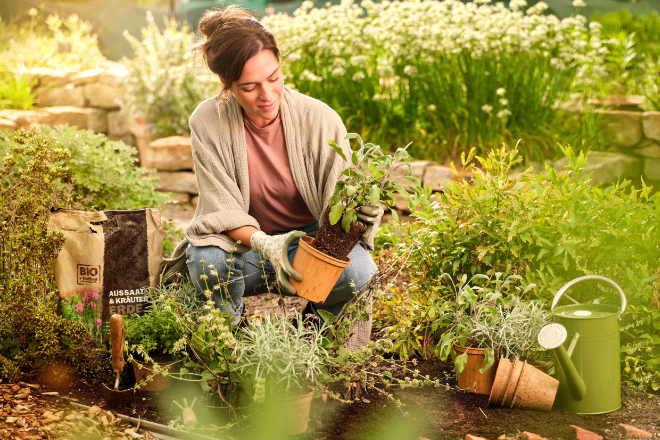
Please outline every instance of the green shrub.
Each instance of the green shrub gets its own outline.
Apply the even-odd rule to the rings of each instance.
[[[563,173],[559,173],[547,164],[544,173],[534,176],[526,173],[516,178],[509,178],[510,168],[521,160],[516,150],[508,151],[504,148],[478,159],[480,168],[471,163],[472,155],[463,159],[464,171],[473,173],[473,182],[448,182],[438,202],[431,208],[419,213],[420,222],[401,226],[401,234],[392,234],[388,237],[398,251],[409,253],[407,262],[420,290],[433,292],[445,272],[453,276],[482,273],[491,275],[497,272],[520,275],[528,283],[535,283],[534,295],[541,300],[549,300],[562,285],[579,276],[595,274],[611,278],[621,286],[628,296],[629,308],[625,316],[623,342],[624,362],[639,369],[625,375],[629,385],[650,390],[660,389],[660,376],[656,367],[660,364],[660,347],[655,343],[660,337],[660,322],[651,318],[660,314],[658,266],[660,259],[660,194],[650,195],[650,188],[643,184],[641,189],[631,188],[628,180],[604,189],[590,186],[590,176],[582,174],[586,161],[583,153],[576,157],[571,148],[563,149],[570,162]],[[572,296],[582,303],[605,295],[607,300],[615,301],[609,292],[593,285],[576,289]]]
[[[644,96],[644,100],[642,106],[645,110],[652,111],[660,111],[660,55],[656,58],[646,57],[643,70],[644,72],[640,82],[640,93]]]
[[[93,34],[91,24],[80,19],[77,15],[73,14],[66,18],[53,14],[43,17],[41,12],[35,8],[31,8],[27,14],[29,20],[17,25],[3,25],[0,29],[0,58],[7,67],[13,71],[35,67],[66,68],[78,68],[82,69],[97,67],[102,64],[105,60],[98,47],[97,35]]]
[[[55,206],[62,207],[81,208],[71,197],[71,187],[57,183],[66,173],[66,169],[56,165],[70,155],[67,150],[56,148],[52,138],[41,135],[35,128],[28,132],[19,130],[4,157],[0,170],[0,219],[2,223],[0,230],[0,346],[0,373],[7,377],[16,376],[19,370],[27,371],[39,368],[56,359],[64,359],[89,377],[103,378],[109,369],[104,356],[81,323],[64,319],[56,314],[58,298],[50,263],[60,250],[64,242],[64,234],[58,231],[48,231],[49,210]]]
[[[105,135],[65,126],[43,127],[42,132],[53,139],[60,147],[68,149],[70,153],[68,157],[58,159],[57,164],[66,167],[67,171],[59,181],[63,184],[73,183],[73,196],[81,196],[83,208],[100,210],[113,209],[136,209],[161,206],[170,200],[167,194],[156,192],[154,180],[146,175],[148,170],[135,166],[137,150],[119,141],[109,141]],[[0,155],[8,152],[14,143],[11,138],[12,134],[8,131],[0,131]]]
[[[31,109],[34,105],[38,91],[34,89],[37,85],[37,79],[24,74],[9,72],[0,61],[0,109],[12,109],[27,110]]]
[[[597,12],[592,16],[591,21],[599,22],[602,26],[602,34],[604,38],[610,38],[622,32],[626,34],[635,33],[636,49],[639,54],[645,54],[656,56],[660,55],[660,41],[657,36],[660,35],[660,16],[657,11],[653,11],[648,15],[634,15],[626,9],[621,10],[604,14]]]
[[[195,72],[191,51],[194,36],[186,25],[179,30],[174,22],[166,23],[166,27],[162,32],[155,23],[152,14],[147,13],[148,26],[142,29],[142,41],[127,33],[124,34],[135,52],[134,58],[122,60],[129,73],[127,80],[124,107],[130,112],[140,114],[147,123],[147,128],[155,138],[189,133],[188,118],[201,101],[212,96],[218,87],[219,80],[201,82],[199,72]]]

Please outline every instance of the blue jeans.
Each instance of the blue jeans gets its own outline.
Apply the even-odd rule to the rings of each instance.
[[[267,292],[266,285],[276,281],[275,274],[269,261],[264,259],[261,255],[252,250],[245,253],[237,253],[231,254],[216,246],[195,246],[189,245],[186,251],[187,264],[193,284],[201,292],[208,289],[213,291],[213,300],[217,308],[232,315],[233,324],[238,324],[243,308],[243,297],[256,295]],[[325,310],[339,317],[344,306],[366,285],[377,270],[371,254],[360,245],[356,245],[349,254],[351,262],[344,270],[324,303],[310,303],[311,308],[316,316],[320,317],[317,310]],[[307,232],[307,236],[315,237],[318,231],[318,222],[314,222],[297,230]],[[298,247],[298,239],[289,246],[288,255],[289,261],[292,263]],[[209,277],[205,280],[201,279],[202,274]],[[219,284],[224,285],[217,289],[212,288]],[[211,275],[212,270],[217,271],[217,275]],[[263,265],[259,265],[258,261],[263,261]],[[286,231],[272,235],[284,234]]]

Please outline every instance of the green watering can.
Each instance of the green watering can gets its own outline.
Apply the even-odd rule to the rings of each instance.
[[[554,409],[566,409],[581,414],[600,414],[614,411],[621,407],[619,320],[626,308],[627,303],[624,291],[613,281],[602,276],[591,275],[573,279],[560,289],[554,297],[551,308],[554,321],[542,329],[538,337],[539,344],[546,349],[553,349],[560,368],[555,367],[555,376],[560,381],[554,405]],[[609,283],[617,289],[621,298],[621,309],[615,306],[602,304],[580,304],[573,300],[576,304],[555,308],[559,300],[569,288],[581,282],[591,280],[597,280]],[[568,349],[563,343],[568,340]]]

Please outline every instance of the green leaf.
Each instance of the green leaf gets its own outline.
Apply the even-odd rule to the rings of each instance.
[[[331,313],[327,311],[319,309],[318,312],[321,317],[324,321],[325,323],[329,324],[333,324],[337,322],[337,319],[334,314]]]
[[[342,158],[344,161],[348,161],[341,147],[336,144],[333,140],[328,140],[328,142]]]
[[[373,185],[370,189],[369,194],[369,200],[371,204],[376,204],[379,202],[380,198],[380,189],[377,185]]]
[[[391,210],[391,214],[394,221],[398,222],[400,221],[399,219],[398,212],[395,210]]]
[[[354,186],[350,185],[349,184],[346,188],[346,194],[349,196],[351,196],[355,194],[356,193],[356,189]]]
[[[351,224],[357,217],[354,208],[350,208],[345,211],[345,212],[342,219],[342,226],[344,230],[348,233],[350,230]]]
[[[341,202],[338,202],[332,206],[329,216],[329,218],[331,225],[334,225],[338,222],[342,215],[343,209]]]
[[[456,374],[457,379],[459,378],[466,365],[468,357],[468,355],[467,351],[461,355],[455,357],[454,362],[454,367]]]
[[[484,363],[484,367],[479,370],[480,373],[483,374],[493,365],[494,361],[494,354],[492,349],[488,349],[484,351],[485,358]]]

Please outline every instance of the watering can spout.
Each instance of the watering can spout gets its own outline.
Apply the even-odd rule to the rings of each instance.
[[[567,337],[567,331],[561,324],[553,323],[544,327],[539,334],[538,340],[542,347],[553,350],[564,374],[569,388],[574,399],[578,401],[584,399],[587,391],[586,386],[583,380],[580,376],[570,356],[576,344],[579,337],[578,333],[575,334],[567,351],[563,344]]]

